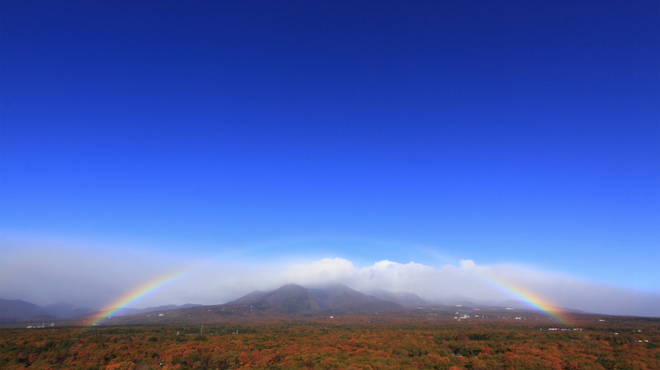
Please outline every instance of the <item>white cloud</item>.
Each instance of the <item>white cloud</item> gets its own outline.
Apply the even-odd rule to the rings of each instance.
[[[460,260],[459,264],[460,264],[461,267],[467,269],[471,269],[475,267],[475,265],[474,261],[470,260]]]
[[[378,289],[411,292],[431,301],[439,301],[460,297],[476,301],[496,303],[500,301],[521,298],[511,293],[516,290],[530,292],[548,302],[558,306],[599,313],[660,316],[660,294],[638,292],[628,289],[590,282],[566,275],[541,270],[527,266],[515,265],[501,265],[481,266],[470,260],[460,260],[459,267],[447,264],[439,269],[413,262],[405,264],[389,261],[379,261],[370,266],[357,267],[350,261],[339,258],[327,259],[290,266],[282,275],[282,283],[291,282],[302,284],[342,283],[362,291],[370,291]]]
[[[343,283],[351,279],[355,272],[355,268],[352,262],[345,259],[339,258],[329,259],[331,258],[325,258],[320,260],[304,264],[301,263],[292,265],[285,271],[281,274],[281,278],[285,281],[296,283],[303,283],[309,285],[327,284],[329,282],[339,282]]]
[[[660,316],[660,294],[644,292],[592,282],[574,277],[520,265],[480,265],[469,259],[461,260],[457,266],[448,264],[438,268],[415,262],[403,263],[384,260],[365,266],[357,266],[350,260],[339,258],[328,258],[300,263],[241,263],[220,258],[197,261],[177,256],[136,251],[128,248],[98,248],[72,247],[60,244],[40,245],[2,241],[0,259],[0,298],[24,300],[43,305],[63,301],[83,306],[98,307],[108,305],[138,288],[190,265],[196,266],[190,273],[136,302],[135,307],[186,303],[219,304],[237,298],[254,290],[270,290],[287,283],[296,283],[308,286],[331,283],[342,283],[361,291],[381,289],[414,293],[427,300],[434,301],[460,296],[470,300],[496,302],[516,298],[508,290],[514,288],[531,292],[556,305],[598,313]]]

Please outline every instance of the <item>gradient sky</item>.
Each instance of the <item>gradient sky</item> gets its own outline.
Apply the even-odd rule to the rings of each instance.
[[[1,7],[0,230],[5,251],[23,245],[42,245],[45,250],[72,244],[90,254],[138,249],[146,255],[204,259],[229,254],[242,260],[269,261],[342,258],[364,267],[384,259],[406,265],[410,261],[439,268],[470,258],[479,265],[523,265],[638,292],[660,294],[660,5],[657,1],[194,1],[3,1]],[[17,268],[6,252],[1,264]]]

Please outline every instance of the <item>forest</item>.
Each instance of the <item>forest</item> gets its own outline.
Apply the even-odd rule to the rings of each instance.
[[[609,317],[605,320],[589,316],[575,323],[576,327],[554,327],[552,321],[490,319],[461,321],[449,319],[434,320],[393,315],[349,315],[334,317],[303,317],[197,324],[80,327],[0,328],[0,369],[38,368],[47,369],[232,369],[240,368],[275,369],[303,368],[308,369],[615,369],[660,369],[660,318],[643,318]]]

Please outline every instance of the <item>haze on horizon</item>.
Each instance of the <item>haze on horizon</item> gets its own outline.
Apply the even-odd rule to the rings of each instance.
[[[3,269],[0,273],[3,282],[11,282],[0,287],[0,298],[20,299],[43,306],[64,302],[83,308],[100,309],[117,307],[119,302],[148,286],[157,286],[125,307],[141,308],[188,303],[212,305],[226,303],[256,290],[269,291],[291,283],[312,287],[334,284],[343,284],[367,294],[379,291],[414,293],[430,303],[470,302],[504,307],[509,301],[517,301],[531,309],[538,309],[523,297],[513,295],[512,291],[528,292],[542,298],[543,302],[562,308],[604,314],[660,317],[660,294],[600,283],[528,265],[514,264],[483,265],[471,260],[460,260],[458,264],[434,265],[413,262],[403,263],[385,260],[362,266],[344,258],[302,258],[300,253],[296,256],[280,257],[276,261],[248,260],[250,254],[239,251],[194,260],[185,255],[167,255],[133,248],[91,251],[83,246],[73,247],[57,245],[5,243],[5,259],[20,267]]]
[[[198,1],[137,2],[24,1],[3,1],[0,17],[0,299],[22,299],[43,305],[63,301],[90,307],[107,306],[139,287],[180,270],[182,277],[134,304],[141,307],[163,304],[220,304],[256,289],[271,289],[291,281],[303,285],[340,282],[362,291],[378,288],[412,292],[430,300],[460,295],[474,300],[503,301],[513,297],[488,280],[490,276],[533,292],[555,305],[600,313],[660,316],[660,64],[660,3],[647,1],[513,1],[502,4],[486,1],[358,1],[347,3]]]

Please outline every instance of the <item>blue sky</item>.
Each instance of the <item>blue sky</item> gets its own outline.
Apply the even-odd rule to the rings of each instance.
[[[365,266],[381,260],[441,267],[467,258],[485,266],[516,263],[628,289],[660,294],[657,266],[660,256],[660,5],[652,1],[455,1],[385,2],[227,1],[92,2],[3,1],[1,16],[0,228],[5,249],[17,244],[61,245],[62,240],[102,253],[129,245],[155,255],[207,257],[232,253],[258,261],[340,257]]]

